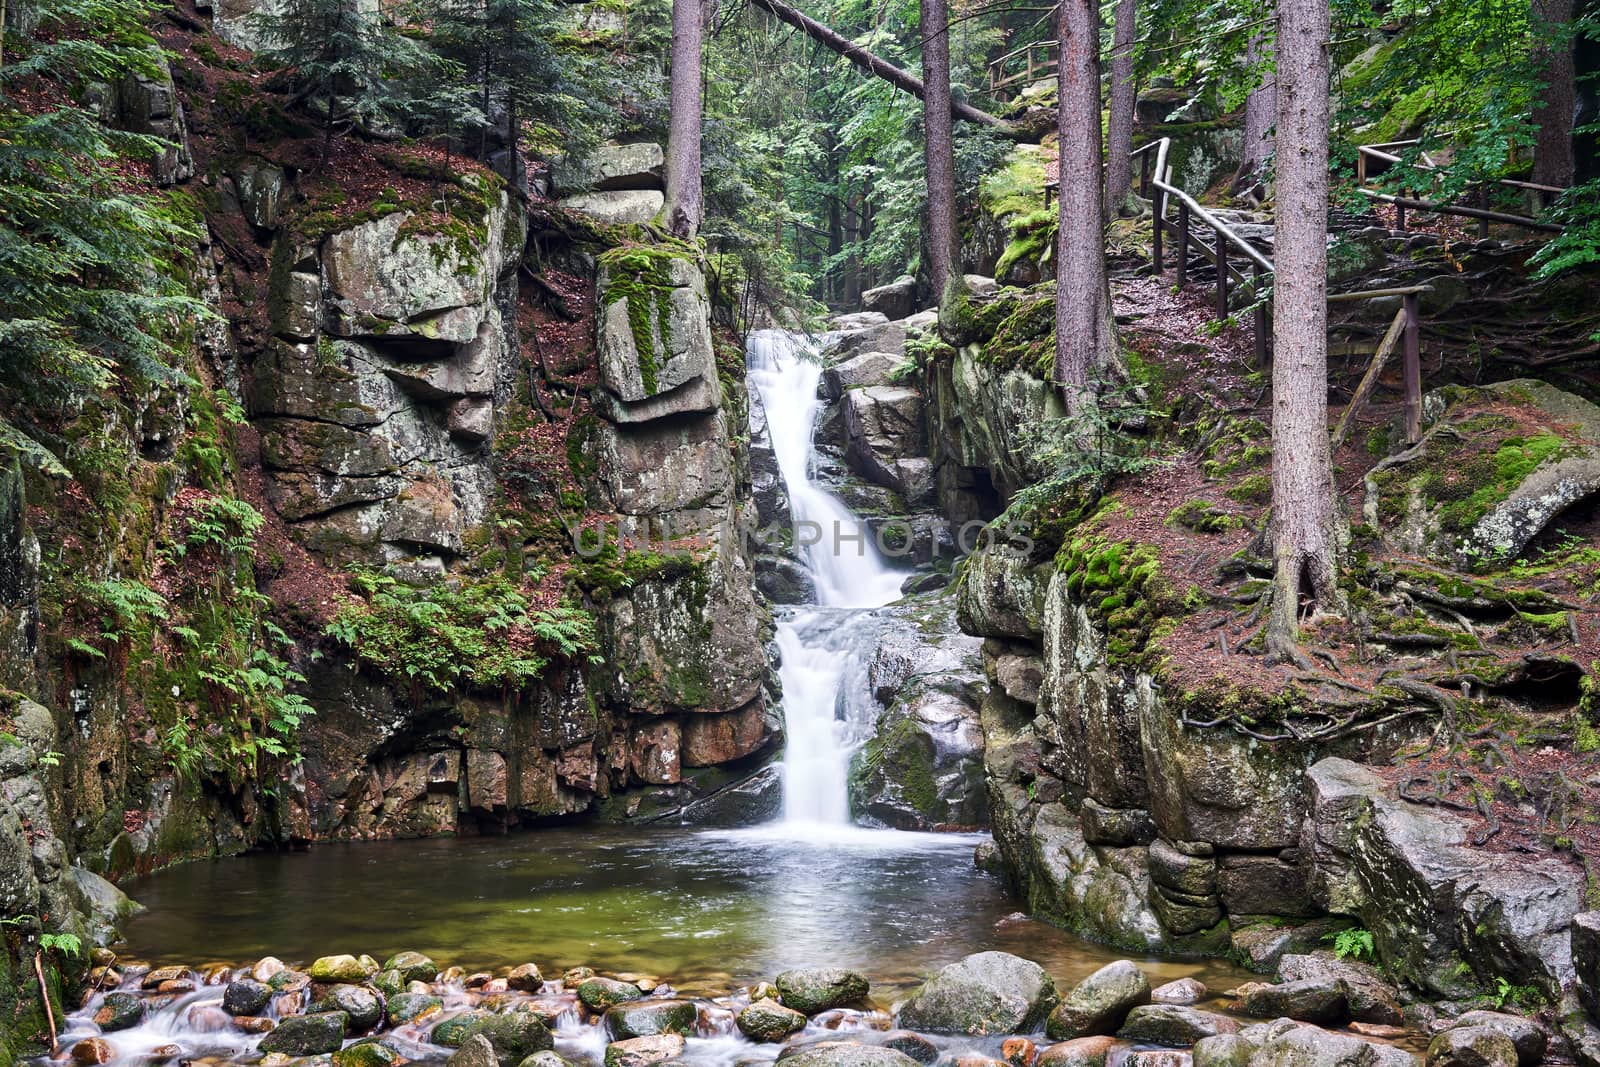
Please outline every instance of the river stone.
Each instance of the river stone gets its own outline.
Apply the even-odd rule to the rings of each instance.
[[[1398,999],[1398,991],[1374,966],[1354,960],[1340,959],[1325,950],[1313,953],[1284,955],[1279,961],[1275,977],[1281,982],[1296,982],[1308,980],[1343,984],[1350,1016],[1359,1021],[1388,1025],[1401,1025],[1404,1021],[1404,1014]]]
[[[93,1021],[104,1033],[128,1029],[139,1024],[143,1020],[145,1013],[145,1005],[141,998],[131,993],[123,992],[113,992],[106,995],[101,1006],[94,1015]],[[253,1014],[253,1012],[243,1012],[235,1014]]]
[[[285,964],[276,957],[270,956],[261,959],[252,966],[249,973],[251,978],[261,983],[269,983],[273,977],[287,969]]]
[[[467,1041],[480,1036],[488,1040],[494,1050],[500,1067],[514,1067],[533,1052],[554,1050],[554,1038],[542,1019],[535,1012],[515,1011],[503,1014],[468,1013],[475,1016],[460,1030],[460,1043],[464,1046]],[[438,1027],[434,1032],[434,1043],[445,1044],[437,1039]]]
[[[1286,1018],[1327,1025],[1343,1021],[1348,1011],[1344,983],[1317,977],[1279,984],[1251,983],[1245,987],[1239,1002],[1239,1010],[1248,1015],[1267,1018]]]
[[[1328,1032],[1313,1026],[1290,1026],[1266,1042],[1249,1060],[1249,1067],[1400,1067],[1404,1064],[1415,1064],[1410,1054],[1390,1046],[1375,1045],[1350,1036]]]
[[[1050,976],[1034,962],[1003,952],[991,951],[971,955],[942,969],[936,976],[917,989],[899,1011],[898,1025],[927,1032],[968,1034],[976,1036],[1025,1032],[1037,1028],[1059,999]]]
[[[468,1030],[474,1024],[489,1017],[490,1013],[482,1009],[473,1009],[443,1020],[434,1025],[429,1038],[432,1043],[443,1047],[452,1048],[460,1047],[469,1035]]]
[[[167,966],[150,970],[142,977],[140,982],[141,988],[148,990],[156,989],[165,982],[187,979],[189,973],[186,967],[178,966]]]
[[[740,1012],[736,1019],[737,1028],[750,1039],[760,1042],[770,1042],[781,1041],[790,1034],[803,1029],[806,1024],[806,1016],[771,999],[762,999],[754,1002]]]
[[[605,1067],[647,1067],[673,1059],[683,1053],[686,1043],[684,1036],[674,1033],[645,1036],[611,1043],[607,1046],[604,1056]]]
[[[1039,1051],[1035,1067],[1104,1067],[1112,1050],[1126,1047],[1126,1043],[1114,1037],[1101,1035],[1071,1039],[1047,1045]]]
[[[391,997],[407,991],[410,984],[399,970],[382,970],[371,979],[371,986],[386,997]]]
[[[1429,1044],[1426,1059],[1427,1067],[1517,1067],[1519,1058],[1515,1042],[1498,1028],[1487,1026],[1466,1026],[1447,1030],[1437,1035]]]
[[[614,1041],[665,1033],[690,1034],[694,1029],[699,1014],[695,1004],[681,1000],[641,1000],[615,1005],[605,1012],[605,1026]]]
[[[1519,1062],[1525,1067],[1540,1063],[1544,1058],[1548,1041],[1546,1033],[1540,1026],[1530,1019],[1506,1013],[1486,1010],[1474,1010],[1464,1014],[1451,1023],[1451,1029],[1466,1027],[1485,1027],[1498,1031],[1511,1039],[1516,1048]]]
[[[474,1035],[461,1044],[446,1062],[446,1067],[499,1067],[500,1063],[495,1048],[485,1035]]]
[[[385,1043],[368,1039],[332,1053],[332,1067],[394,1067],[402,1058],[397,1050]],[[487,1067],[496,1067],[491,1059]]]
[[[384,1007],[382,999],[374,990],[361,986],[349,984],[339,984],[330,987],[310,1008],[313,1012],[342,1011],[348,1015],[351,1028],[358,1030],[366,1030],[376,1025],[384,1017]]]
[[[1184,977],[1154,988],[1151,992],[1151,1001],[1155,1003],[1185,1005],[1191,1005],[1200,1001],[1206,997],[1208,990],[1204,983],[1192,977]]]
[[[507,984],[510,989],[528,992],[537,992],[544,986],[543,977],[537,965],[530,963],[525,963],[513,969],[508,976]]]
[[[1233,1033],[1239,1031],[1239,1024],[1229,1017],[1217,1013],[1180,1005],[1145,1005],[1132,1009],[1118,1035],[1126,1040],[1178,1047],[1191,1046],[1203,1038],[1223,1033]]]
[[[828,1041],[804,1046],[794,1050],[785,1050],[778,1060],[787,1067],[916,1067],[918,1061],[895,1048],[867,1045],[843,1041]]]
[[[115,1048],[105,1039],[98,1037],[91,1037],[79,1041],[72,1046],[70,1052],[71,1060],[82,1067],[107,1064],[115,1057]]]
[[[595,1012],[602,1012],[616,1004],[641,998],[644,992],[635,984],[601,977],[591,977],[582,981],[577,988],[577,995],[584,1006]]]
[[[1259,1049],[1259,1043],[1249,1040],[1238,1034],[1219,1034],[1199,1040],[1191,1051],[1192,1067],[1247,1067],[1251,1058]]]
[[[571,1063],[553,1051],[539,1051],[525,1058],[517,1067],[572,1067]]]
[[[429,993],[415,992],[404,992],[387,998],[387,1018],[390,1026],[397,1026],[412,1022],[423,1016],[442,1009],[441,999]]]
[[[338,983],[336,982],[357,983],[364,982],[369,976],[368,971],[355,956],[345,954],[318,958],[305,972],[313,981]]]
[[[280,1020],[277,1026],[263,1038],[259,1048],[264,1053],[279,1052],[294,1056],[311,1056],[338,1051],[342,1045],[348,1026],[348,1017],[344,1012],[331,1011],[289,1017]]]
[[[432,959],[421,953],[410,951],[403,951],[391,956],[380,968],[385,971],[398,971],[405,982],[416,981],[431,981],[438,973],[438,967]]]
[[[775,982],[783,1005],[808,1016],[836,1008],[865,997],[869,988],[868,980],[857,972],[836,968],[789,969],[777,975]]]
[[[273,993],[269,986],[250,978],[240,978],[232,982],[225,988],[223,998],[223,1007],[230,1015],[241,1016],[254,1016],[262,1012],[270,1001]]]
[[[908,1030],[894,1030],[885,1034],[879,1043],[883,1047],[899,1051],[922,1064],[931,1064],[938,1060],[940,1053],[936,1045],[925,1037]]]
[[[1070,991],[1048,1016],[1046,1034],[1054,1042],[1078,1037],[1114,1033],[1122,1024],[1131,1008],[1150,1002],[1151,987],[1147,977],[1132,961],[1120,960],[1107,965],[1088,976]]]

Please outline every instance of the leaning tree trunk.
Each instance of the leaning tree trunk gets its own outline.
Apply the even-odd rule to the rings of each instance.
[[[1276,120],[1277,86],[1272,57],[1262,36],[1256,33],[1248,44],[1247,61],[1261,82],[1246,96],[1241,164],[1233,180],[1233,192],[1237,194],[1255,184],[1259,180],[1274,149],[1273,131]]]
[[[927,196],[927,244],[930,281],[942,313],[951,306],[959,291],[958,248],[954,162],[947,0],[921,0],[920,25],[924,90],[924,150]]]
[[[1543,85],[1535,115],[1538,125],[1533,174],[1533,182],[1565,188],[1573,182],[1575,164],[1573,134],[1575,109],[1575,71],[1572,36],[1573,0],[1532,0],[1532,27],[1537,45],[1532,56],[1536,73]]]
[[[1327,424],[1326,236],[1328,204],[1329,10],[1325,0],[1277,0],[1277,119],[1272,446],[1272,534],[1275,564],[1273,600],[1266,635],[1268,655],[1277,660],[1305,658],[1298,648],[1299,596],[1308,585],[1318,610],[1333,609],[1337,596],[1337,551],[1340,539]]]
[[[702,169],[701,165],[702,103],[701,61],[703,24],[700,0],[673,0],[670,84],[670,108],[666,170],[666,194],[662,217],[669,232],[678,237],[691,238],[697,233],[702,217]]]
[[[1136,101],[1135,93],[1134,46],[1136,35],[1137,0],[1117,0],[1114,16],[1107,136],[1106,209],[1113,214],[1124,214],[1130,197],[1131,184],[1133,126]]]
[[[1112,339],[1105,257],[1100,108],[1099,23],[1097,0],[1062,0],[1059,9],[1059,224],[1057,266],[1055,379],[1062,389],[1069,411],[1077,411],[1089,393],[1091,372],[1105,366],[1110,360]]]

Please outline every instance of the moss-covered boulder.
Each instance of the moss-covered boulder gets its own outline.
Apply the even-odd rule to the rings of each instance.
[[[763,999],[754,1002],[741,1011],[736,1018],[736,1025],[741,1032],[752,1040],[760,1042],[779,1042],[806,1026],[806,1016],[802,1013],[791,1009],[772,999]]]
[[[857,972],[840,968],[801,968],[784,971],[773,979],[783,1006],[808,1015],[813,1015],[857,1001],[868,995],[869,985],[867,979]]]
[[[132,993],[114,992],[106,995],[100,1006],[94,1014],[93,1021],[104,1033],[127,1029],[137,1025],[144,1020],[145,1012],[145,1004],[143,999]],[[254,1014],[254,1012],[243,1012],[238,1014]]]
[[[1133,1008],[1150,1002],[1151,988],[1148,977],[1132,961],[1120,960],[1102,967],[1075,986],[1052,1011],[1047,1019],[1046,1034],[1054,1042],[1073,1038],[1115,1033]]]
[[[1177,1047],[1190,1047],[1203,1038],[1223,1033],[1235,1033],[1241,1028],[1236,1021],[1222,1014],[1180,1005],[1152,1005],[1134,1007],[1129,1013],[1117,1036],[1130,1041]]]
[[[392,1046],[384,1042],[368,1039],[354,1044],[333,1053],[333,1067],[395,1067],[403,1058],[400,1052]]]
[[[293,1056],[311,1056],[339,1051],[348,1030],[348,1018],[343,1012],[331,1011],[288,1017],[280,1020],[277,1026],[263,1038],[259,1048],[266,1053],[278,1052]]]
[[[696,1026],[699,1010],[691,1001],[650,999],[623,1002],[607,1009],[604,1020],[607,1031],[615,1041],[666,1033],[691,1034]]]
[[[714,411],[722,399],[710,332],[710,306],[703,275],[691,251],[675,246],[629,245],[607,251],[600,257],[598,345],[601,384],[605,391],[602,412],[616,423],[646,422],[670,416]]]
[[[424,954],[411,951],[402,951],[390,957],[382,966],[384,971],[396,971],[404,981],[432,981],[438,973],[438,968],[435,962]]]
[[[223,1007],[229,1014],[237,1016],[252,1016],[260,1014],[271,1000],[273,992],[270,986],[247,977],[233,980],[224,990],[223,999]]]
[[[336,983],[363,983],[369,976],[367,969],[358,958],[352,955],[336,955],[322,957],[315,960],[305,973],[314,981]]]
[[[1004,952],[982,952],[947,966],[916,990],[901,1008],[896,1022],[907,1029],[978,1036],[1029,1032],[1041,1024],[1059,999],[1051,976],[1035,963]]]
[[[616,1004],[639,999],[644,995],[640,987],[632,983],[601,977],[590,977],[581,982],[577,987],[577,995],[582,1004],[591,1011],[602,1012]]]
[[[391,1026],[398,1026],[411,1023],[441,1010],[442,1002],[439,998],[430,994],[411,992],[403,992],[388,997],[386,1005],[386,1018]]]
[[[604,1067],[648,1067],[674,1059],[682,1054],[686,1045],[685,1038],[678,1034],[659,1034],[614,1042],[608,1045],[604,1055]]]
[[[384,1018],[384,1000],[375,990],[359,985],[342,983],[331,986],[312,1005],[310,1010],[315,1012],[342,1011],[348,1016],[351,1030],[368,1030]]]
[[[530,1054],[554,1049],[554,1037],[538,1013],[526,1011],[495,1013],[484,1010],[478,1010],[459,1015],[435,1026],[430,1036],[433,1043],[444,1047],[463,1048],[475,1037],[483,1037],[492,1046],[501,1067],[515,1067]]]

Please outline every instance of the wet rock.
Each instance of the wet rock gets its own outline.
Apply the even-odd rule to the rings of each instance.
[[[1345,988],[1341,982],[1318,978],[1277,984],[1251,983],[1244,987],[1237,1006],[1245,1014],[1265,1018],[1287,1018],[1326,1025],[1337,1023],[1346,1017],[1348,1010]]]
[[[64,871],[64,881],[87,922],[89,935],[98,943],[108,943],[114,941],[125,922],[144,909],[108,880],[75,864]]]
[[[1204,983],[1191,977],[1186,977],[1166,983],[1151,990],[1150,1000],[1154,1003],[1184,1005],[1191,1005],[1200,1001],[1206,997],[1208,990]]]
[[[744,758],[760,750],[775,736],[764,701],[758,699],[746,707],[732,712],[694,714],[687,717],[682,726],[682,765],[689,767],[716,766]]]
[[[638,986],[631,983],[600,977],[591,977],[582,981],[577,988],[577,995],[585,1007],[595,1012],[602,1012],[616,1004],[637,999],[643,996],[643,992]]]
[[[1137,1050],[1130,1053],[1122,1062],[1124,1067],[1190,1067],[1192,1061],[1190,1052],[1175,1050]]]
[[[232,1015],[252,1016],[260,1014],[271,1000],[273,992],[270,987],[251,978],[240,978],[232,982],[224,989],[223,1008]]]
[[[1571,949],[1576,979],[1575,990],[1578,998],[1592,1018],[1600,1019],[1600,911],[1586,911],[1575,915],[1570,928]]]
[[[779,1061],[787,1067],[914,1067],[919,1061],[892,1047],[865,1045],[852,1042],[830,1041],[808,1045],[780,1054]]]
[[[1498,1028],[1486,1026],[1467,1026],[1447,1030],[1435,1036],[1429,1045],[1426,1057],[1427,1067],[1517,1067],[1520,1058],[1514,1041]]]
[[[416,1021],[442,1009],[442,1001],[438,997],[428,993],[414,992],[405,992],[387,998],[387,1020],[391,1026],[398,1026]]]
[[[572,1067],[569,1061],[552,1051],[541,1051],[533,1054],[523,1060],[517,1067]]]
[[[883,1047],[898,1051],[923,1064],[933,1064],[939,1057],[939,1051],[936,1045],[925,1037],[908,1030],[894,1030],[885,1034],[879,1043]]]
[[[525,963],[514,968],[507,977],[507,985],[512,989],[527,992],[537,992],[543,987],[544,981],[539,968],[534,963]]]
[[[1088,976],[1068,993],[1048,1016],[1046,1034],[1053,1042],[1079,1037],[1116,1033],[1132,1008],[1151,1002],[1151,987],[1147,976],[1131,961],[1121,960],[1107,965]]]
[[[310,1056],[339,1051],[348,1029],[348,1017],[342,1012],[333,1011],[289,1017],[281,1020],[272,1032],[263,1039],[259,1047],[262,1052],[279,1052],[294,1056]]]
[[[217,1033],[231,1028],[234,1024],[233,1017],[225,1011],[211,1003],[198,1003],[190,1006],[183,1015],[185,1028],[193,1032],[202,1033]]]
[[[890,320],[898,320],[906,318],[916,311],[916,296],[917,282],[913,276],[904,275],[884,285],[864,291],[861,295],[861,304],[863,311],[880,313]]]
[[[77,1042],[71,1048],[70,1055],[73,1062],[84,1067],[109,1063],[115,1056],[115,1048],[103,1038],[91,1037]]]
[[[435,1024],[429,1036],[430,1041],[434,1044],[449,1048],[456,1048],[461,1046],[469,1035],[469,1029],[472,1025],[489,1017],[491,1013],[485,1009],[479,1008],[457,1014]]]
[[[940,824],[981,825],[987,822],[987,799],[982,770],[983,738],[978,704],[981,698],[961,677],[935,676],[911,680],[877,721],[874,736],[851,760],[848,778],[851,813],[859,818],[898,830],[930,830]]]
[[[666,1033],[691,1034],[694,1030],[698,1016],[697,1006],[687,1001],[654,999],[622,1003],[609,1008],[605,1014],[605,1026],[614,1041]]]
[[[1034,1067],[1104,1067],[1110,1054],[1114,1050],[1126,1047],[1126,1043],[1114,1037],[1103,1035],[1077,1038],[1051,1044],[1040,1050]]]
[[[234,1027],[245,1033],[256,1034],[265,1034],[275,1028],[276,1023],[274,1019],[262,1016],[237,1016],[232,1019]]]
[[[384,970],[373,976],[371,986],[387,998],[408,991],[409,983],[398,970]]]
[[[171,981],[186,980],[189,974],[187,968],[180,966],[167,966],[149,970],[141,979],[141,988],[148,990],[158,989],[163,983]]]
[[[904,361],[902,356],[883,352],[863,351],[844,361],[830,366],[824,371],[821,382],[824,395],[828,400],[839,400],[851,389],[869,386],[890,385],[895,374]]]
[[[942,969],[935,977],[919,987],[902,1007],[897,1020],[902,1027],[930,1032],[978,1035],[1005,1034],[1030,1031],[1040,1024],[1059,999],[1050,976],[1038,964],[1007,953],[990,951],[971,955]]]
[[[1327,943],[1337,932],[1351,926],[1347,918],[1331,917],[1300,923],[1286,923],[1274,917],[1258,922],[1247,916],[1230,916],[1232,946],[1237,957],[1251,970],[1271,974],[1285,955],[1311,953]]]
[[[342,1011],[349,1017],[350,1027],[355,1030],[366,1030],[378,1024],[384,1016],[384,1004],[379,994],[367,987],[350,984],[337,984],[328,988],[321,997],[312,1004],[310,1011],[317,1012]]]
[[[389,958],[381,967],[386,971],[398,971],[404,982],[417,981],[431,981],[438,974],[438,968],[434,961],[422,953],[410,951],[402,951]]]
[[[854,1002],[866,996],[869,988],[868,980],[857,972],[836,968],[789,969],[776,976],[775,981],[783,1006],[809,1016]]]
[[[1259,1043],[1247,1039],[1238,1034],[1221,1034],[1205,1038],[1198,1042],[1191,1051],[1192,1067],[1247,1067],[1250,1060],[1259,1048]]]
[[[500,1062],[495,1049],[486,1036],[474,1035],[461,1044],[446,1062],[446,1067],[500,1067]]]
[[[1325,984],[1337,983],[1343,986],[1351,1018],[1367,1022],[1388,1025],[1400,1025],[1405,1019],[1398,997],[1398,990],[1373,966],[1353,960],[1339,958],[1325,950],[1316,953],[1284,955],[1279,963],[1276,974],[1280,982],[1318,981]]]
[[[1038,1055],[1038,1047],[1031,1039],[1019,1037],[1005,1039],[1002,1043],[1001,1050],[1001,1056],[1004,1062],[1014,1067],[1032,1067]]]
[[[1114,846],[1130,846],[1148,844],[1156,838],[1156,828],[1148,812],[1141,808],[1112,808],[1103,806],[1090,797],[1082,802],[1079,813],[1084,839],[1087,843]]]
[[[134,994],[123,992],[113,992],[106,995],[100,1008],[95,1012],[93,1020],[102,1031],[111,1032],[128,1029],[139,1024],[144,1019],[145,1007],[143,1000]]]
[[[533,1052],[553,1050],[555,1039],[538,1014],[531,1012],[515,1011],[502,1014],[479,1012],[468,1013],[450,1022],[465,1018],[466,1022],[458,1028],[452,1028],[448,1034],[449,1040],[441,1039],[440,1032],[447,1024],[436,1026],[431,1036],[434,1043],[450,1047],[452,1043],[464,1047],[472,1038],[483,1037],[492,1046],[500,1067],[514,1067]]]
[[[1472,1027],[1484,1027],[1498,1031],[1512,1040],[1522,1067],[1531,1067],[1544,1059],[1548,1041],[1545,1031],[1534,1021],[1524,1017],[1501,1012],[1476,1010],[1463,1014],[1452,1023],[1451,1028]]]
[[[1351,1037],[1322,1030],[1312,1026],[1288,1026],[1267,1040],[1249,1061],[1250,1067],[1400,1067],[1415,1064],[1410,1054],[1390,1046],[1376,1045]]]
[[[886,385],[862,387],[848,391],[842,399],[847,458],[854,470],[873,483],[904,493],[908,486],[898,466],[899,461],[925,455],[927,446],[923,426],[923,402],[920,393],[908,387]]]
[[[357,1043],[333,1053],[332,1057],[333,1067],[393,1067],[401,1061],[402,1057],[398,1051],[389,1045],[378,1041],[367,1040]],[[492,1058],[484,1067],[495,1067]]]
[[[1223,857],[1217,875],[1217,890],[1225,908],[1230,914],[1311,917],[1318,913],[1309,896],[1305,869],[1299,865],[1287,863],[1274,856],[1236,855]]]
[[[806,1024],[806,1016],[800,1012],[786,1007],[774,999],[760,999],[749,1005],[737,1016],[736,1025],[740,1031],[753,1040],[761,1042],[774,1042],[783,1040],[790,1034],[803,1029]]]
[[[659,1034],[614,1042],[607,1046],[604,1056],[605,1067],[647,1067],[673,1059],[683,1053],[686,1045],[685,1038],[678,1034]]]
[[[1225,1033],[1233,1033],[1239,1031],[1239,1024],[1227,1016],[1191,1007],[1174,1005],[1146,1005],[1132,1009],[1117,1036],[1126,1040],[1178,1047],[1191,1046],[1203,1038]]]
[[[334,983],[363,983],[369,976],[368,971],[355,956],[348,954],[322,957],[313,962],[305,973],[314,981]]]

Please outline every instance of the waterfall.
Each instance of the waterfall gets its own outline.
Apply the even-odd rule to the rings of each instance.
[[[863,521],[812,480],[814,426],[820,407],[816,392],[823,371],[814,346],[802,335],[766,329],[749,336],[749,385],[764,409],[769,437],[788,495],[797,541],[816,588],[818,606],[796,610],[778,622],[776,643],[780,656],[785,715],[784,820],[794,824],[848,825],[847,771],[851,753],[872,733],[874,706],[858,697],[865,689],[865,652],[871,649],[875,632],[870,610],[897,600],[902,577],[885,566]]]

